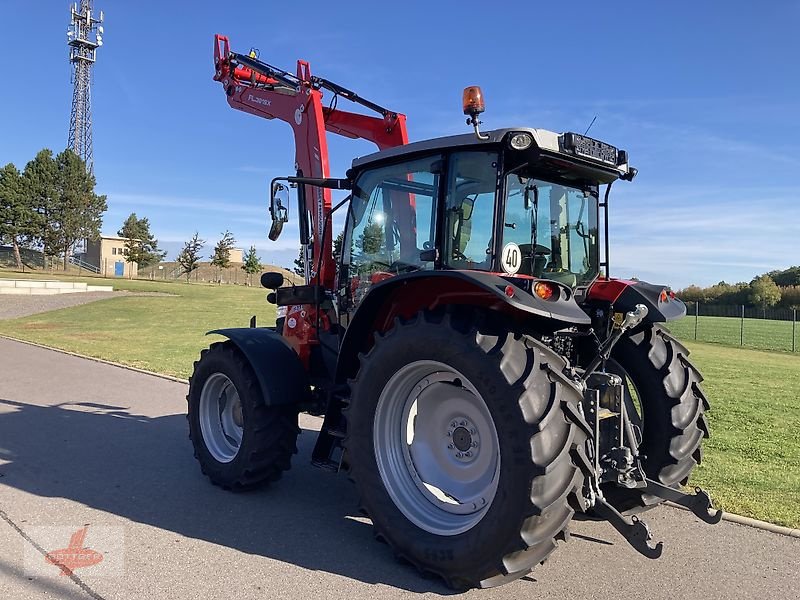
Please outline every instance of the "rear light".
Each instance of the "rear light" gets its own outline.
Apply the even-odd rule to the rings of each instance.
[[[514,289],[511,285],[507,285],[504,290],[505,295],[509,298],[513,298],[515,294]]]
[[[555,284],[539,281],[534,284],[533,289],[534,294],[541,299],[546,300],[558,299],[557,287]]]
[[[660,302],[664,303],[668,301],[669,297],[668,293],[666,289],[663,289],[660,294],[659,299]]]

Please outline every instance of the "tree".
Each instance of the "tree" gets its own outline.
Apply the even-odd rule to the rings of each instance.
[[[779,287],[800,285],[800,266],[793,266],[782,271],[778,270],[768,272],[767,274]]]
[[[166,256],[166,252],[159,249],[157,240],[150,231],[150,225],[147,217],[138,218],[136,213],[131,213],[118,232],[119,236],[126,238],[124,245],[126,261],[130,263],[136,262],[139,267],[146,267],[159,262]]]
[[[255,246],[251,245],[250,249],[244,256],[242,268],[248,276],[248,284],[252,286],[252,275],[259,272],[262,268],[259,257],[257,255]]]
[[[0,241],[8,241],[12,245],[17,270],[21,270],[23,266],[19,246],[34,234],[35,215],[30,200],[24,192],[22,175],[13,164],[9,163],[0,170]]]
[[[211,264],[219,268],[220,269],[230,267],[230,253],[235,244],[235,240],[232,234],[227,229],[222,235],[222,237],[215,246],[211,259]]]
[[[300,248],[298,257],[294,261],[294,266],[293,270],[295,274],[301,277],[305,278],[305,259],[304,248],[302,245]]]
[[[188,283],[192,272],[198,268],[200,257],[200,252],[205,243],[205,240],[200,239],[197,231],[189,241],[185,242],[184,247],[178,255],[176,260],[181,268],[182,273],[186,274]]]
[[[333,241],[333,247],[332,251],[334,262],[338,267],[341,256],[341,252],[344,236],[344,231],[341,231]],[[301,246],[298,257],[294,261],[294,265],[293,269],[294,273],[301,277],[305,277],[304,258],[304,248]]]
[[[51,151],[46,148],[37,153],[35,157],[26,164],[22,176],[22,186],[28,202],[33,209],[32,224],[32,241],[41,247],[45,258],[55,256],[58,252],[59,243],[57,237],[57,231],[53,224],[56,212],[57,198],[57,167]]]
[[[749,297],[752,305],[759,306],[763,309],[776,305],[781,299],[781,290],[770,277],[765,274],[754,279],[750,285],[750,293]]]
[[[378,223],[372,223],[365,226],[363,232],[359,237],[357,244],[361,249],[364,254],[379,254],[383,245],[384,238],[382,225]]]
[[[55,212],[53,221],[47,225],[52,226],[57,232],[54,238],[58,243],[59,251],[63,251],[64,259],[64,269],[66,270],[68,257],[73,252],[78,241],[84,239],[98,239],[102,223],[102,215],[107,209],[106,195],[97,195],[94,190],[96,184],[94,176],[87,172],[85,162],[71,150],[67,149],[57,155],[55,161],[57,171]]]
[[[793,286],[781,287],[781,304],[787,307],[795,310],[800,309],[800,285]]]
[[[230,253],[235,243],[235,239],[227,229],[222,235],[222,237],[215,246],[211,259],[211,265],[217,267],[218,271],[217,280],[221,284],[221,269],[228,268],[230,265]]]
[[[336,237],[333,241],[333,256],[335,264],[339,265],[341,258],[341,254],[344,237],[344,231],[341,231]]]

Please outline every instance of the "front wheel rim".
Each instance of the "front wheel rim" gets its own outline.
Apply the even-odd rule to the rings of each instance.
[[[237,389],[229,378],[221,373],[214,373],[205,382],[200,394],[199,411],[200,428],[205,446],[214,459],[222,463],[229,463],[236,457],[241,446],[243,435],[243,419],[242,404]]]
[[[404,366],[388,381],[379,397],[374,420],[373,437],[377,466],[386,490],[400,511],[417,526],[436,535],[457,535],[474,527],[486,514],[497,492],[500,470],[500,444],[492,416],[485,401],[472,383],[462,374],[453,368],[437,361],[418,361]]]

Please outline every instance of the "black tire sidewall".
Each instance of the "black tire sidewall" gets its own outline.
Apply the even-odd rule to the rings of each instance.
[[[394,549],[402,556],[431,565],[458,565],[458,569],[478,581],[497,572],[497,564],[487,564],[485,557],[501,557],[524,546],[519,537],[525,518],[531,514],[531,483],[534,476],[530,443],[532,428],[524,423],[518,404],[512,400],[524,392],[522,385],[510,385],[501,373],[498,356],[487,355],[470,337],[448,328],[426,324],[414,329],[414,336],[410,343],[381,343],[370,353],[369,360],[358,377],[360,381],[348,417],[348,452],[352,468],[356,471],[361,499],[378,531],[391,531]],[[493,419],[500,445],[500,471],[498,488],[492,503],[483,518],[468,531],[452,536],[439,536],[422,529],[408,519],[396,505],[386,490],[380,477],[375,456],[373,428],[378,398],[389,379],[403,366],[419,360],[434,360],[448,365],[462,374],[481,395]],[[387,338],[400,334],[396,331],[388,333]]]
[[[227,342],[212,346],[198,364],[192,377],[188,399],[188,417],[191,437],[196,456],[200,463],[204,473],[216,482],[233,486],[248,462],[256,434],[254,430],[255,417],[254,412],[260,399],[257,394],[257,389],[252,383],[255,379],[255,375],[250,367],[238,355],[236,350]],[[243,418],[243,438],[237,454],[228,464],[218,461],[207,448],[200,424],[200,398],[203,387],[208,379],[217,372],[226,376],[236,389],[241,402]]]

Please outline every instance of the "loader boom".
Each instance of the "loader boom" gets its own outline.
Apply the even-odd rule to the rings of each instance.
[[[329,163],[326,131],[354,139],[360,138],[373,142],[381,150],[408,143],[405,115],[391,111],[362,98],[350,90],[323,78],[312,76],[308,62],[298,59],[296,75],[272,66],[253,56],[231,52],[228,37],[217,34],[214,41],[215,80],[221,82],[231,107],[260,117],[284,121],[292,127],[295,143],[295,168],[300,177],[329,178]],[[334,288],[335,267],[332,252],[332,235],[329,214],[332,206],[330,190],[315,186],[305,186],[305,194],[297,194],[304,206],[300,206],[298,218],[306,223],[299,230],[309,232],[308,239],[299,240],[304,247],[306,283],[330,290]],[[315,329],[301,327],[287,336],[297,338],[295,348],[303,355],[302,347],[317,340]],[[337,109],[339,96],[376,112],[379,116],[366,115]],[[322,106],[323,89],[332,93],[328,107]],[[307,312],[312,319],[317,307],[308,306]]]

